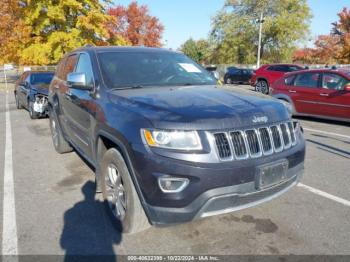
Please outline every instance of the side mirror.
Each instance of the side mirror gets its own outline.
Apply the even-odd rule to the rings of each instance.
[[[350,91],[350,83],[348,83],[344,85],[343,90],[346,91]]]
[[[69,73],[67,76],[67,83],[68,87],[75,89],[90,90],[92,90],[92,87],[87,85],[86,81],[86,77],[85,73]]]

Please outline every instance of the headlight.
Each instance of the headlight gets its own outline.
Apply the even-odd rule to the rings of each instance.
[[[144,139],[150,147],[155,147],[180,150],[201,150],[202,147],[198,133],[195,131],[180,131],[158,130],[154,130],[142,129],[141,132]]]

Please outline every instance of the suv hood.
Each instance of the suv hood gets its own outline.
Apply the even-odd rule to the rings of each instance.
[[[134,89],[122,90],[116,90],[111,92],[111,101],[117,104],[119,99],[122,99],[124,104],[128,109],[140,114],[152,122],[153,126],[157,128],[169,129],[198,130],[219,130],[223,129],[252,127],[254,125],[262,125],[266,124],[265,120],[269,123],[281,121],[288,119],[289,115],[284,105],[280,102],[269,97],[263,98],[253,95],[249,95],[244,92],[233,92],[220,87],[210,86],[191,86],[189,87],[158,87]]]

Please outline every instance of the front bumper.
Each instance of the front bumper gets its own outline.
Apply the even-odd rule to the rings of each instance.
[[[271,200],[281,195],[297,184],[303,174],[304,169],[303,164],[301,164],[291,169],[289,169],[288,174],[289,179],[279,184],[263,190],[256,190],[254,182],[245,183],[243,184],[209,190],[200,195],[197,199],[187,206],[182,208],[171,208],[159,207],[147,205],[147,208],[152,211],[153,224],[171,224],[187,222],[195,219],[232,212],[254,206]]]
[[[196,163],[177,160],[158,155],[144,149],[144,145],[134,146],[134,161],[133,165],[136,177],[143,196],[143,205],[150,221],[153,224],[170,224],[187,222],[195,219],[234,211],[256,205],[276,197],[286,191],[298,182],[303,173],[304,168],[305,148],[305,143],[302,138],[295,147],[280,153],[256,159],[252,159],[240,161],[232,161],[224,163],[212,164]],[[289,168],[284,182],[263,190],[258,190],[256,186],[257,168],[263,165],[280,161],[287,160]],[[163,174],[179,177],[185,177],[189,179],[190,183],[182,192],[166,194],[159,189],[157,182],[157,178]]]

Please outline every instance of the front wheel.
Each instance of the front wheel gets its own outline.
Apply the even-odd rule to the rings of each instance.
[[[127,167],[123,158],[119,151],[114,148],[110,148],[103,156],[101,164],[101,184],[104,201],[108,212],[120,231],[126,233],[133,234],[147,229],[150,225],[145,214]]]
[[[258,92],[260,92],[264,94],[268,94],[269,92],[269,87],[267,81],[263,80],[258,80],[258,82],[257,82],[255,90]]]
[[[233,82],[231,78],[230,77],[226,79],[226,84],[232,84]]]
[[[50,122],[50,126],[53,143],[56,151],[61,154],[71,152],[73,149],[70,145],[65,139],[62,134],[62,132],[53,113],[51,113],[49,114]]]

